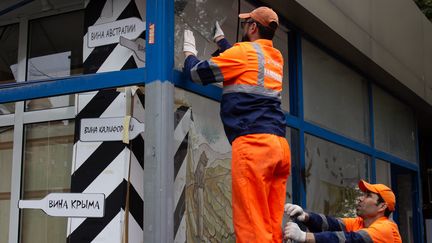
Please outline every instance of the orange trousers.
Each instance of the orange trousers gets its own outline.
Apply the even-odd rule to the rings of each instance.
[[[286,182],[290,173],[291,161],[290,148],[285,138],[270,134],[251,134],[238,137],[232,142],[232,197],[234,229],[237,243],[246,243],[257,242],[261,243],[272,242],[282,242],[282,221],[284,210],[284,206],[286,195]]]

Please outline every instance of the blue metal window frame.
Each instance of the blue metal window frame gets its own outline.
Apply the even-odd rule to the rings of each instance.
[[[152,9],[156,11],[147,11],[147,30],[150,24],[156,25],[155,43],[147,47],[146,60],[153,60],[147,63],[147,67],[129,70],[77,76],[39,81],[31,81],[4,85],[0,85],[0,103],[4,103],[83,92],[133,85],[144,85],[154,81],[171,82],[176,86],[219,102],[223,91],[217,86],[200,86],[185,79],[181,72],[173,69],[174,57],[174,30],[173,26],[174,18],[174,5],[172,0],[147,0],[147,9]],[[300,164],[293,174],[293,182],[299,186],[298,194],[293,195],[293,201],[306,207],[306,194],[304,176],[305,167],[304,142],[305,133],[309,134],[342,146],[371,156],[371,181],[376,182],[375,159],[381,159],[409,170],[413,171],[417,178],[415,185],[417,189],[421,189],[419,168],[418,164],[407,161],[385,152],[376,149],[374,145],[373,106],[371,82],[369,80],[369,100],[371,144],[367,145],[320,127],[304,120],[303,105],[303,94],[301,33],[296,31],[289,31],[289,52],[290,102],[290,113],[286,114],[286,125],[299,131]],[[422,225],[422,211],[420,210],[416,219],[416,223]],[[421,199],[419,194],[414,206],[418,208]],[[423,227],[419,227],[418,235],[423,235]],[[416,238],[416,242],[423,242],[423,237]],[[418,135],[417,137],[416,152],[418,157]]]

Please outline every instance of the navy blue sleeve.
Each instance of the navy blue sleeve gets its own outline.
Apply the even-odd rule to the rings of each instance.
[[[308,228],[311,232],[335,231],[345,231],[345,227],[342,221],[336,218],[314,213],[308,212],[309,216],[309,220],[308,221],[304,223]]]
[[[194,55],[190,55],[185,59],[184,64],[183,72],[188,75],[189,79],[190,77],[190,72],[193,67],[198,63],[201,61]]]
[[[218,49],[213,53],[211,54],[214,58],[214,56],[218,56],[226,50],[232,47],[232,46],[228,41],[226,38],[224,38],[220,40],[216,43],[218,45]]]
[[[219,48],[220,53],[222,53],[226,50],[232,47],[232,45],[228,42],[229,41],[225,38],[222,39],[217,42],[217,44]]]
[[[203,85],[207,85],[212,83],[221,82],[223,81],[223,76],[220,71],[217,65],[210,60],[206,60],[200,61],[197,57],[193,55],[189,55],[185,60],[183,70],[184,75],[189,79],[195,83]]]
[[[342,231],[334,232],[330,232],[314,233],[315,241],[317,243],[337,243],[341,242],[350,243],[373,243],[372,239],[371,238],[366,231],[360,231],[362,230],[355,232],[346,232]]]

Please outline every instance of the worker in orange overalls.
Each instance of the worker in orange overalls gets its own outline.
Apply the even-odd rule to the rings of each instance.
[[[370,184],[362,180],[358,184],[359,188],[364,194],[360,197],[356,208],[357,218],[335,218],[310,212],[306,213],[300,206],[292,204],[285,204],[285,210],[288,215],[295,218],[306,225],[312,233],[303,232],[296,223],[292,222],[287,223],[284,230],[285,239],[291,239],[300,242],[333,243],[343,242],[350,243],[354,242],[369,243],[376,242],[385,243],[400,243],[402,242],[397,225],[393,221],[389,219],[390,214],[395,210],[395,196],[391,189],[382,184]]]
[[[280,52],[274,48],[272,40],[279,23],[277,14],[271,9],[266,7],[259,7],[249,13],[239,14],[243,31],[242,41],[231,46],[224,37],[219,24],[214,38],[219,47],[220,55],[203,61],[198,60],[193,33],[185,29],[184,44],[184,52],[186,57],[184,65],[184,71],[194,82],[206,85],[211,83],[222,82],[223,86],[220,114],[228,140],[232,145],[232,200],[234,228],[237,242],[257,242],[261,243],[282,241],[282,221],[286,191],[286,181],[289,175],[291,162],[289,146],[285,138],[285,115],[281,108],[281,98],[283,70],[283,58]]]

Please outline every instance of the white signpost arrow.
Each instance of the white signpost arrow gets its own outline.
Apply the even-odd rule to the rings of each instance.
[[[115,117],[113,118],[93,118],[81,119],[80,138],[81,141],[123,141],[124,123],[124,117]],[[135,138],[140,133],[144,132],[145,127],[144,123],[141,123],[136,119],[132,117],[130,121],[129,128],[129,139],[131,140]]]
[[[119,42],[121,36],[131,40],[138,38],[145,29],[146,27],[146,23],[135,17],[124,19],[108,23],[96,25],[88,27],[87,39],[88,47],[90,48],[105,45],[111,44]]]
[[[105,195],[101,193],[50,193],[44,198],[40,200],[19,200],[18,208],[24,209],[41,209],[47,214],[51,216],[64,217],[90,217],[99,218],[104,217]]]

